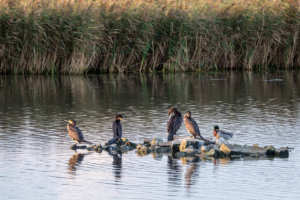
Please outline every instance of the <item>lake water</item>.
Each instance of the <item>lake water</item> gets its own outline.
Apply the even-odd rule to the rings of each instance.
[[[300,71],[269,71],[267,72],[236,72],[189,74],[145,75],[135,74],[125,75],[57,76],[0,76],[0,156],[0,199],[157,199],[300,199],[300,147],[299,143],[300,117]],[[65,119],[75,119],[79,128],[83,131],[86,140],[103,144],[112,137],[111,129],[114,114],[121,113],[127,122],[123,122],[123,136],[134,142],[142,142],[144,138],[158,136],[167,141],[166,125],[168,118],[168,110],[172,105],[184,114],[189,109],[192,113],[192,117],[198,122],[201,133],[204,137],[212,137],[213,125],[217,124],[220,128],[234,133],[234,137],[229,142],[233,144],[252,145],[256,143],[261,146],[272,145],[276,147],[294,147],[288,158],[229,159],[205,160],[198,159],[193,162],[187,159],[177,159],[168,154],[151,154],[141,157],[133,151],[123,154],[112,155],[104,151],[100,154],[83,150],[72,151],[69,147],[74,144],[68,135]],[[183,125],[177,133],[181,136],[190,136]]]

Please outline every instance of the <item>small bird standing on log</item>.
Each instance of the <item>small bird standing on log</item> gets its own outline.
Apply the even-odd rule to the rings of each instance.
[[[183,119],[181,113],[177,111],[177,109],[173,107],[172,106],[169,110],[168,114],[169,116],[169,123],[168,121],[167,125],[168,141],[173,141],[174,138],[173,138],[176,133],[179,129],[182,123]]]
[[[124,121],[122,115],[118,114],[117,113],[114,117],[115,120],[112,126],[113,137],[109,142],[108,140],[108,145],[115,144],[116,144],[118,140],[122,138],[122,126],[120,120]]]
[[[213,133],[214,137],[216,137],[218,139],[222,137],[223,138],[227,140],[228,140],[233,137],[233,133],[231,133],[221,130],[219,130],[219,128],[216,124],[214,127]]]
[[[83,134],[82,134],[81,130],[77,127],[76,126],[76,121],[73,119],[68,120],[69,124],[67,126],[68,131],[69,129],[69,135],[74,142],[76,142],[75,147],[77,143],[81,143],[84,142],[89,144],[93,144],[91,142],[84,140]]]
[[[188,131],[193,137],[193,138],[197,138],[195,137],[198,136],[203,140],[206,141],[208,140],[205,139],[201,136],[199,128],[196,122],[191,116],[191,112],[190,111],[186,111],[188,112],[184,115],[184,119],[186,128]]]

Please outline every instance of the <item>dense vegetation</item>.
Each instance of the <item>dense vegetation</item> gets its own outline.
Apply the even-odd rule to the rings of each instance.
[[[280,0],[150,0],[72,0],[68,1],[60,0],[0,0],[0,73],[78,73],[96,72],[175,71],[192,71],[230,69],[236,68],[245,69],[276,67],[288,68],[300,66],[299,24],[300,20],[298,1]]]

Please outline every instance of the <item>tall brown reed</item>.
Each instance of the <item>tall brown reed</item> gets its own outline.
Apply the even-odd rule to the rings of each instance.
[[[298,1],[280,0],[158,0],[68,0],[0,0],[0,73],[73,73],[80,74],[90,72],[124,72],[147,71],[154,72],[159,70],[166,71],[188,71],[211,70],[239,68],[246,69],[273,67],[300,67],[299,25],[300,19]]]

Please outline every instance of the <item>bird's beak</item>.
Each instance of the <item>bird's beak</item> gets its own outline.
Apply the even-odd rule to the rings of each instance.
[[[126,121],[122,118],[119,118],[124,122]]]

